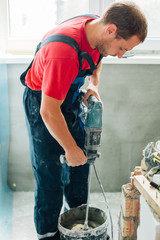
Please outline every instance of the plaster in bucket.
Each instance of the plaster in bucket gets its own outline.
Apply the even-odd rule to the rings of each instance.
[[[71,209],[67,211],[60,215],[58,224],[58,228],[60,233],[60,239],[63,240],[90,240],[88,239],[95,240],[106,240],[107,238],[107,229],[108,223],[107,215],[105,212],[98,208],[93,207],[89,207],[88,224],[89,227],[88,230],[84,230],[84,225],[86,210],[86,205],[81,205],[81,206],[74,208]]]

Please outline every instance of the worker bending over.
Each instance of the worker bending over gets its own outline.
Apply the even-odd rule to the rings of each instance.
[[[76,207],[87,202],[88,176],[88,165],[83,151],[84,145],[84,130],[82,124],[78,115],[79,103],[78,97],[79,89],[84,83],[85,77],[89,75],[88,80],[89,84],[85,95],[83,101],[86,102],[89,96],[93,95],[100,101],[100,97],[98,91],[99,77],[102,63],[101,59],[109,55],[121,58],[125,52],[130,50],[145,40],[147,33],[147,22],[145,17],[138,7],[132,3],[117,3],[110,6],[105,12],[102,17],[91,15],[85,15],[73,18],[62,23],[50,31],[43,37],[42,41],[53,35],[62,35],[62,38],[48,43],[41,47],[37,52],[31,67],[28,71],[25,80],[25,87],[23,99],[30,146],[30,156],[36,184],[35,189],[35,197],[34,218],[38,239],[47,240],[55,240],[60,239],[57,227],[58,218],[62,207],[64,195],[69,207]],[[60,157],[63,153],[66,157],[67,165],[60,163]],[[74,47],[75,40],[77,42],[80,52]],[[70,38],[66,43],[66,36]]]

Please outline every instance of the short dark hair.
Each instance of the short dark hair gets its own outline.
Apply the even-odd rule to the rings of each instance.
[[[118,2],[110,5],[110,6],[103,15],[101,20],[103,24],[112,23],[110,24],[115,24],[117,27],[117,38],[122,38],[126,40],[127,40],[134,35],[138,36],[140,41],[142,42],[146,39],[148,29],[147,24],[148,26],[146,18],[142,12],[136,4],[132,2]]]

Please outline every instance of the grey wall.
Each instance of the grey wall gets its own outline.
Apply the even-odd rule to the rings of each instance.
[[[142,151],[149,141],[156,141],[160,139],[160,96],[159,92],[160,86],[160,65],[132,65],[104,64],[102,70],[101,76],[100,91],[101,97],[104,104],[103,121],[103,130],[100,150],[101,154],[101,158],[96,161],[97,170],[99,174],[104,187],[105,191],[121,191],[121,185],[125,183],[129,182],[130,173],[135,166],[139,165],[142,158]],[[8,169],[8,182],[10,187],[15,190],[24,191],[34,190],[34,180],[29,158],[29,151],[27,134],[24,117],[22,102],[23,87],[19,82],[19,74],[25,69],[26,65],[16,65],[12,64],[8,65],[9,95],[10,125],[10,130],[11,134],[10,139],[9,162]],[[100,191],[97,181],[93,172],[92,183],[92,191]]]

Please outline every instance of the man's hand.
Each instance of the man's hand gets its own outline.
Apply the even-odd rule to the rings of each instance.
[[[87,91],[85,95],[84,95],[82,99],[85,105],[87,106],[87,100],[91,94],[92,95],[95,96],[100,102],[101,100],[97,89],[98,88],[93,85],[92,86],[90,85],[87,89]]]
[[[66,162],[68,166],[72,166],[73,167],[81,165],[84,165],[86,163],[87,159],[82,150],[77,146],[76,146],[72,149],[66,150],[65,152]]]
[[[96,97],[98,100],[99,101],[102,103],[102,109],[104,109],[103,104],[103,103],[100,98],[100,96],[96,87],[92,86],[90,89],[88,86],[86,94],[82,97],[82,100],[85,105],[88,106],[88,102],[87,101],[88,99],[91,95]]]

